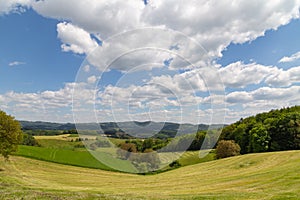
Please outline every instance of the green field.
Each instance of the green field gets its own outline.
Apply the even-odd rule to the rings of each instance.
[[[300,151],[289,151],[282,152],[251,154],[187,166],[174,170],[159,174],[146,176],[105,171],[96,169],[91,169],[52,163],[21,157],[11,157],[11,161],[7,163],[0,161],[0,199],[116,199],[256,199],[299,199],[300,189],[300,175],[299,171],[300,163]]]
[[[95,158],[86,150],[81,148],[77,151],[65,149],[54,148],[34,147],[30,146],[26,146],[20,145],[16,154],[17,155],[47,161],[64,164],[84,167],[100,169],[107,170],[113,170],[112,168],[108,167],[100,162]],[[125,167],[129,171],[135,171],[134,167],[129,161],[121,160],[114,160],[114,161],[113,165],[121,165]],[[111,157],[108,153],[102,152],[98,152],[105,160],[105,158],[109,159]]]

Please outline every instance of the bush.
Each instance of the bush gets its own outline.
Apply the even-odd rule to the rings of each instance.
[[[216,155],[217,159],[222,158],[230,157],[233,156],[240,155],[240,151],[241,149],[239,145],[232,140],[222,140],[218,142],[216,149]]]

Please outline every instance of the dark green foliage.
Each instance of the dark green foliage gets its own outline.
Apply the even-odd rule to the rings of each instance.
[[[177,168],[181,166],[181,165],[178,160],[177,160],[173,161],[173,162],[169,164],[169,167],[173,168]]]
[[[69,129],[71,130],[67,130],[63,131],[63,134],[67,134],[76,135],[78,136],[78,133],[76,129]],[[75,137],[75,136],[74,135],[74,137]]]
[[[216,149],[216,155],[217,159],[229,157],[234,156],[240,155],[240,151],[241,149],[239,145],[232,140],[222,140],[218,142]]]
[[[256,152],[254,153],[260,152],[264,152],[268,150],[269,149],[269,145],[271,138],[268,131],[267,130],[262,124],[257,124],[256,126],[251,129],[249,133],[250,135],[250,139],[249,152]]]
[[[8,159],[9,155],[12,153],[17,151],[18,144],[20,144],[22,140],[22,134],[21,127],[18,121],[17,121],[11,116],[0,110],[0,153],[4,158]]]
[[[279,109],[281,110],[272,110],[269,112],[257,114],[258,115],[254,116],[239,120],[239,121],[224,128],[221,135],[220,139],[233,140],[240,145],[242,154],[248,153],[259,152],[273,151],[290,150],[300,150],[300,106],[294,106],[294,107]]]
[[[40,145],[35,138],[31,135],[24,133],[23,134],[23,140],[21,144],[23,145],[30,146],[40,146]]]

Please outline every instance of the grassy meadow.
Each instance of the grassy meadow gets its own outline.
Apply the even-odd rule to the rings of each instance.
[[[300,175],[299,171],[300,163],[300,151],[286,151],[284,152],[251,154],[207,162],[188,166],[155,175],[138,175],[122,173],[64,165],[15,156],[11,157],[10,162],[0,161],[0,199],[279,199],[300,199]]]

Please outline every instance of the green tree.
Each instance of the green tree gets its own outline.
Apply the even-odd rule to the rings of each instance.
[[[2,111],[0,111],[0,153],[6,160],[12,152],[16,152],[18,146],[22,141],[22,134],[21,127],[18,121],[17,121],[11,116]]]
[[[269,144],[271,139],[270,135],[266,129],[262,124],[258,124],[257,126],[252,129],[251,128],[250,135],[251,138],[249,148],[249,152],[255,152],[253,153],[262,152],[266,152],[269,148]]]
[[[221,140],[220,142],[219,140],[216,150],[216,156],[219,160],[219,158],[224,158],[239,155],[241,149],[239,145],[232,140]]]
[[[293,112],[295,113],[282,114],[282,115],[276,122],[276,129],[272,130],[270,134],[272,139],[271,142],[271,147],[270,145],[271,150],[276,151],[281,150],[285,150],[300,149],[300,113],[298,112]]]
[[[23,145],[32,146],[40,146],[40,145],[37,141],[33,136],[26,133],[23,133],[23,140],[21,144]]]

